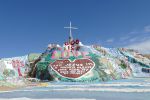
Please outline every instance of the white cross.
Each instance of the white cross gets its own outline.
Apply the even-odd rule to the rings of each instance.
[[[63,27],[66,28],[70,29],[70,38],[73,39],[72,34],[72,29],[79,29],[75,27],[72,27],[71,22],[70,20],[70,26],[68,27]]]

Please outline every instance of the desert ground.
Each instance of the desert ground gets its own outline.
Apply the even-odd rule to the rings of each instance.
[[[113,100],[111,99],[120,100],[118,99],[125,100],[149,100],[150,92],[150,79],[148,78],[131,78],[133,79],[128,79],[116,80],[108,82],[96,83],[84,83],[64,82],[48,82],[40,83],[40,85],[34,86],[30,86],[16,89],[12,88],[9,89],[8,87],[4,88],[0,88],[3,90],[0,93],[0,100],[16,99],[21,100],[32,100],[36,99],[53,100],[60,100],[58,99],[67,100]]]

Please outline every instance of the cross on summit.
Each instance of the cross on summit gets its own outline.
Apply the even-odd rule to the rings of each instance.
[[[70,31],[69,40],[73,40],[72,33],[72,29],[79,29],[75,27],[72,27],[71,20],[70,22],[70,26],[68,27],[63,27],[66,28],[70,29]]]

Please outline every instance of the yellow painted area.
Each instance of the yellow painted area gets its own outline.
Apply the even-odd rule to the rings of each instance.
[[[48,86],[48,83],[41,83],[37,86],[46,87]]]

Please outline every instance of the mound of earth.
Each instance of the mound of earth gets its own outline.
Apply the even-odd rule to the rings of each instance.
[[[147,59],[150,59],[150,54],[146,54],[142,56],[149,58]]]
[[[133,77],[150,77],[150,59],[149,59],[145,57],[141,54],[136,51],[130,49],[120,48],[105,48],[97,45],[93,45],[89,46],[81,44],[78,46],[76,50],[68,50],[64,49],[64,46],[62,47],[58,45],[49,45],[47,49],[42,53],[40,54],[36,53],[32,53],[25,56],[10,58],[5,58],[0,60],[0,80],[4,80],[8,82],[11,82],[16,83],[20,80],[23,80],[29,78],[35,78],[40,80],[49,81],[55,81],[76,82],[98,82],[114,80]]]

